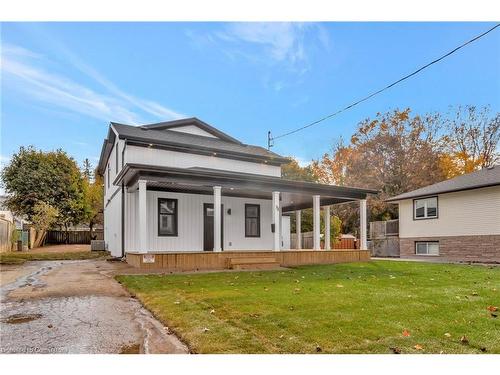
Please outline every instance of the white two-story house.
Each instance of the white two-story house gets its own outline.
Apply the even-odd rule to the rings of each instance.
[[[281,166],[289,160],[261,147],[245,144],[196,118],[178,120],[141,126],[134,126],[112,123],[102,148],[98,169],[104,178],[104,236],[106,247],[113,256],[120,257],[130,253],[139,254],[239,251],[277,251],[290,249],[290,214],[295,213],[300,224],[300,209],[314,207],[314,249],[320,250],[320,208],[329,217],[329,205],[342,202],[359,201],[361,213],[361,248],[366,249],[366,196],[375,191],[285,180],[281,178]],[[329,235],[324,247],[330,248]],[[329,221],[324,231],[329,231]]]

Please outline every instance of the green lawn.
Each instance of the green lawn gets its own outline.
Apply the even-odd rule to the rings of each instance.
[[[395,350],[404,353],[500,353],[500,317],[494,317],[498,312],[489,312],[488,306],[500,306],[500,267],[494,267],[387,261],[375,261],[368,263],[359,263],[302,267],[283,271],[251,272],[232,272],[174,275],[129,275],[116,277],[153,313],[184,340],[195,353],[391,353]],[[402,334],[406,330],[410,336]]]
[[[42,253],[18,252],[14,252],[4,253],[0,254],[0,264],[21,264],[27,261],[54,260],[74,260],[93,259],[101,257],[108,255],[108,252],[104,251],[79,251],[77,252],[52,252]]]

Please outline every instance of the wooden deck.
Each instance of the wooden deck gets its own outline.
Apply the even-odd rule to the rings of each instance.
[[[264,251],[234,251],[212,252],[153,252],[145,254],[137,253],[127,253],[126,259],[129,264],[142,270],[160,270],[168,272],[199,271],[221,270],[228,269],[259,269],[261,263],[271,264],[284,267],[318,264],[327,264],[366,261],[370,261],[370,252],[366,250],[350,250],[343,250],[318,251],[308,250]],[[265,259],[267,261],[259,263],[258,259]]]

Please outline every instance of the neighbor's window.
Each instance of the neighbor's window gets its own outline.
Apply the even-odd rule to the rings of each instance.
[[[260,237],[260,205],[252,204],[245,204],[245,237]]]
[[[439,255],[439,242],[416,242],[415,245],[415,251],[416,255],[432,255],[436,256]]]
[[[438,218],[438,197],[429,197],[431,198],[419,199],[414,199],[414,218],[417,219]]]
[[[178,203],[177,199],[158,198],[158,236],[178,236],[178,221],[177,217],[178,209]]]

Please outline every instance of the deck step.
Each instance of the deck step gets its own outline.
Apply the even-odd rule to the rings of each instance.
[[[255,269],[257,270],[278,268],[280,265],[278,261],[273,257],[268,257],[260,256],[258,257],[237,257],[228,259],[228,268],[236,270],[242,270]]]

